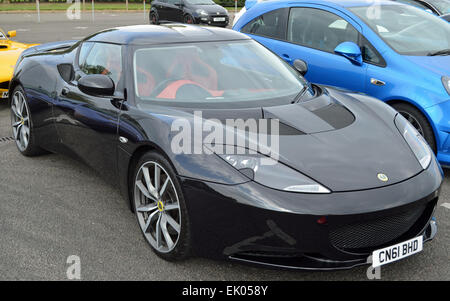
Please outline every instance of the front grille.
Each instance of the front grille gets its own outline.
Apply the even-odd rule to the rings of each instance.
[[[0,89],[8,89],[9,87],[9,81],[4,81],[6,82],[1,82],[0,85]]]
[[[397,239],[410,230],[419,219],[425,210],[427,206],[419,206],[397,214],[375,218],[375,219],[348,224],[335,228],[330,231],[330,239],[332,244],[337,248],[350,251],[355,250],[359,250],[382,246]]]

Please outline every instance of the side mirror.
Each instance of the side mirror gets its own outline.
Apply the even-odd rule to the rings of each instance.
[[[293,63],[294,68],[303,76],[307,73],[308,69],[307,63],[304,61],[299,59],[295,59]]]
[[[16,31],[14,30],[12,31],[8,31],[7,36],[9,38],[15,37],[16,35]]]
[[[102,97],[106,97],[113,96],[115,91],[115,85],[113,81],[110,77],[106,75],[97,74],[88,75],[84,76],[78,80],[78,87],[83,93],[94,96]]]
[[[351,61],[354,64],[360,66],[363,64],[362,55],[360,47],[356,44],[352,42],[343,42],[336,47],[334,51],[335,53],[344,57]]]

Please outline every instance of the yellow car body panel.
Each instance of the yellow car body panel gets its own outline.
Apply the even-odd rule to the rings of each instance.
[[[40,45],[38,44],[26,44],[10,40],[4,32],[0,28],[0,99],[7,98],[8,94],[8,89],[9,81],[11,80],[17,60],[22,52],[26,49],[33,46]]]

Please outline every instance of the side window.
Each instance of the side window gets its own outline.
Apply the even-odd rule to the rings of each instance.
[[[333,53],[336,46],[343,42],[347,42],[349,41],[358,44],[359,32],[349,23],[340,17],[332,13],[318,9],[306,8],[297,8],[291,8],[288,24],[288,34],[287,32],[288,41],[294,43],[328,52]]]
[[[279,9],[272,11],[268,12],[254,19],[247,24],[242,28],[242,32],[257,35],[279,39],[285,40],[285,9]]]
[[[84,43],[80,51],[79,58],[79,62],[80,70],[86,74],[101,74],[110,76],[117,86],[122,74],[122,65],[121,46],[119,45],[103,43]]]
[[[364,62],[384,67],[386,66],[386,62],[385,61],[375,48],[371,45],[369,41],[363,37],[361,43],[361,50]]]

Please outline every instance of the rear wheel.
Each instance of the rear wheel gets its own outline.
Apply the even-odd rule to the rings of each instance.
[[[408,120],[425,139],[433,151],[436,153],[436,144],[433,131],[431,126],[425,116],[416,108],[411,105],[404,103],[398,103],[392,105],[398,112]]]
[[[150,15],[150,24],[158,25],[159,23],[159,19],[157,14],[155,13],[157,12],[151,12]]]
[[[45,151],[40,148],[34,136],[32,120],[29,107],[26,98],[25,93],[21,86],[17,86],[14,90],[12,95],[11,102],[11,121],[13,136],[16,142],[16,145],[21,154],[28,156],[33,156],[45,153]]]
[[[173,261],[181,260],[186,258],[190,255],[191,245],[190,239],[189,218],[181,188],[174,171],[170,164],[163,156],[156,152],[152,151],[145,154],[139,161],[135,170],[132,190],[133,196],[133,205],[138,223],[145,238],[156,254],[166,260]]]

